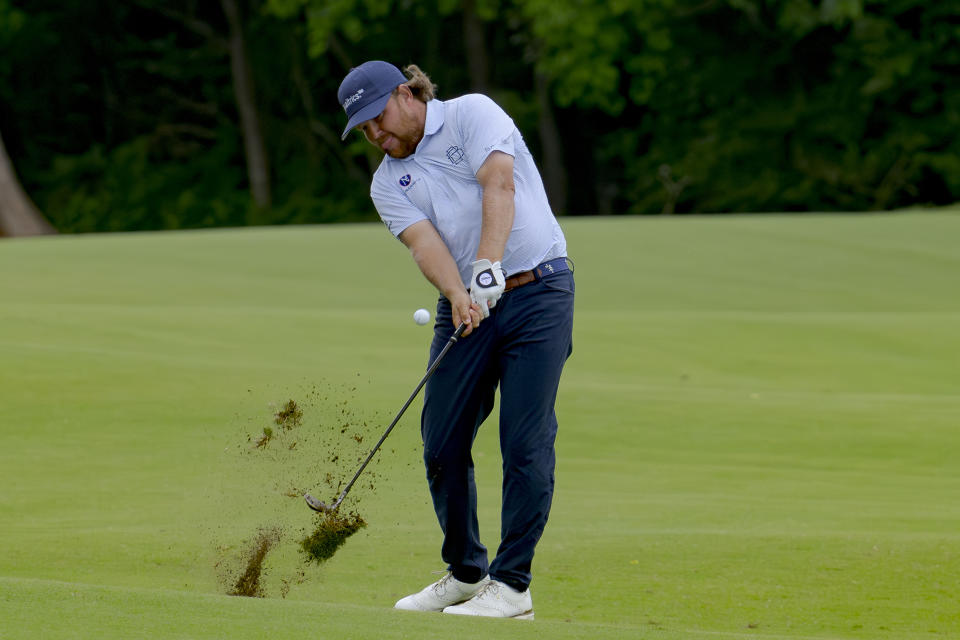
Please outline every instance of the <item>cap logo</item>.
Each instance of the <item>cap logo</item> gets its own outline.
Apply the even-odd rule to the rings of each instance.
[[[360,88],[357,92],[347,98],[343,103],[343,107],[345,110],[352,104],[360,100],[363,93],[364,93],[364,89]]]

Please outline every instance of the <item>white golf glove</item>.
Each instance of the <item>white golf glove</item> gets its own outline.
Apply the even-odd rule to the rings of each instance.
[[[483,318],[489,317],[489,309],[495,307],[505,288],[505,276],[499,261],[491,263],[488,259],[480,259],[472,262],[473,272],[471,283],[470,294],[472,302],[476,303],[480,308]]]

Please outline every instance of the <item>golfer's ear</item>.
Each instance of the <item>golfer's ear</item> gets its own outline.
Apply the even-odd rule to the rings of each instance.
[[[409,99],[414,97],[411,88],[406,84],[400,84],[395,91],[396,95],[404,100]]]

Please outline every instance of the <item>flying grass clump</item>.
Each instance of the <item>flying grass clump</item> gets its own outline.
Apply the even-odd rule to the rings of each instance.
[[[300,427],[302,423],[303,414],[302,410],[293,399],[289,399],[274,415],[274,422],[279,428],[282,433],[289,432],[296,428]],[[261,435],[258,436],[254,442],[254,448],[259,449],[265,449],[274,438],[277,435],[271,427],[264,427]],[[289,448],[292,449],[296,446],[296,441],[290,444]]]
[[[279,529],[265,529],[258,532],[246,552],[246,567],[242,574],[238,577],[229,594],[233,596],[254,597],[264,597],[264,592],[261,583],[261,579],[263,572],[263,565],[268,553],[280,540],[281,535]]]
[[[334,402],[314,387],[302,404],[292,399],[271,405],[267,419],[245,434],[246,442],[235,447],[242,473],[233,489],[243,489],[243,495],[259,496],[258,500],[247,505],[259,514],[272,518],[241,545],[225,544],[218,545],[218,559],[215,565],[223,594],[263,598],[273,594],[275,588],[279,588],[279,596],[285,597],[293,585],[302,583],[367,523],[356,511],[338,510],[335,506],[307,519],[309,512],[300,502],[295,513],[288,516],[285,505],[272,507],[277,499],[301,501],[308,494],[305,487],[324,482],[332,493],[342,491],[342,476],[347,473],[347,465],[360,458],[355,449],[364,442],[366,422],[357,418],[348,400]],[[301,560],[294,569],[284,563],[288,547]],[[373,490],[377,474],[371,470],[369,489]],[[270,580],[269,571],[279,571],[284,574]],[[279,556],[275,567],[271,567],[271,557]]]
[[[289,431],[301,425],[303,414],[302,410],[292,398],[276,413],[274,419],[275,423],[285,431]]]
[[[347,539],[367,524],[359,514],[355,512],[345,515],[340,515],[337,511],[326,513],[320,513],[317,517],[317,525],[315,531],[301,541],[301,551],[306,554],[308,563],[313,562],[320,564],[332,557]]]
[[[273,438],[274,433],[271,427],[264,427],[262,433],[254,442],[254,447],[258,449],[264,449],[269,443]]]

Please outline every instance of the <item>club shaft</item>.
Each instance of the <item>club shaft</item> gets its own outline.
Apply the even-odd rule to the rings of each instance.
[[[338,507],[364,470],[375,455],[400,419],[426,383],[437,369],[441,361],[449,350],[461,336],[467,326],[461,323],[429,367],[427,371],[414,390],[356,472],[353,477],[339,495],[336,501],[330,508],[334,509]]]

